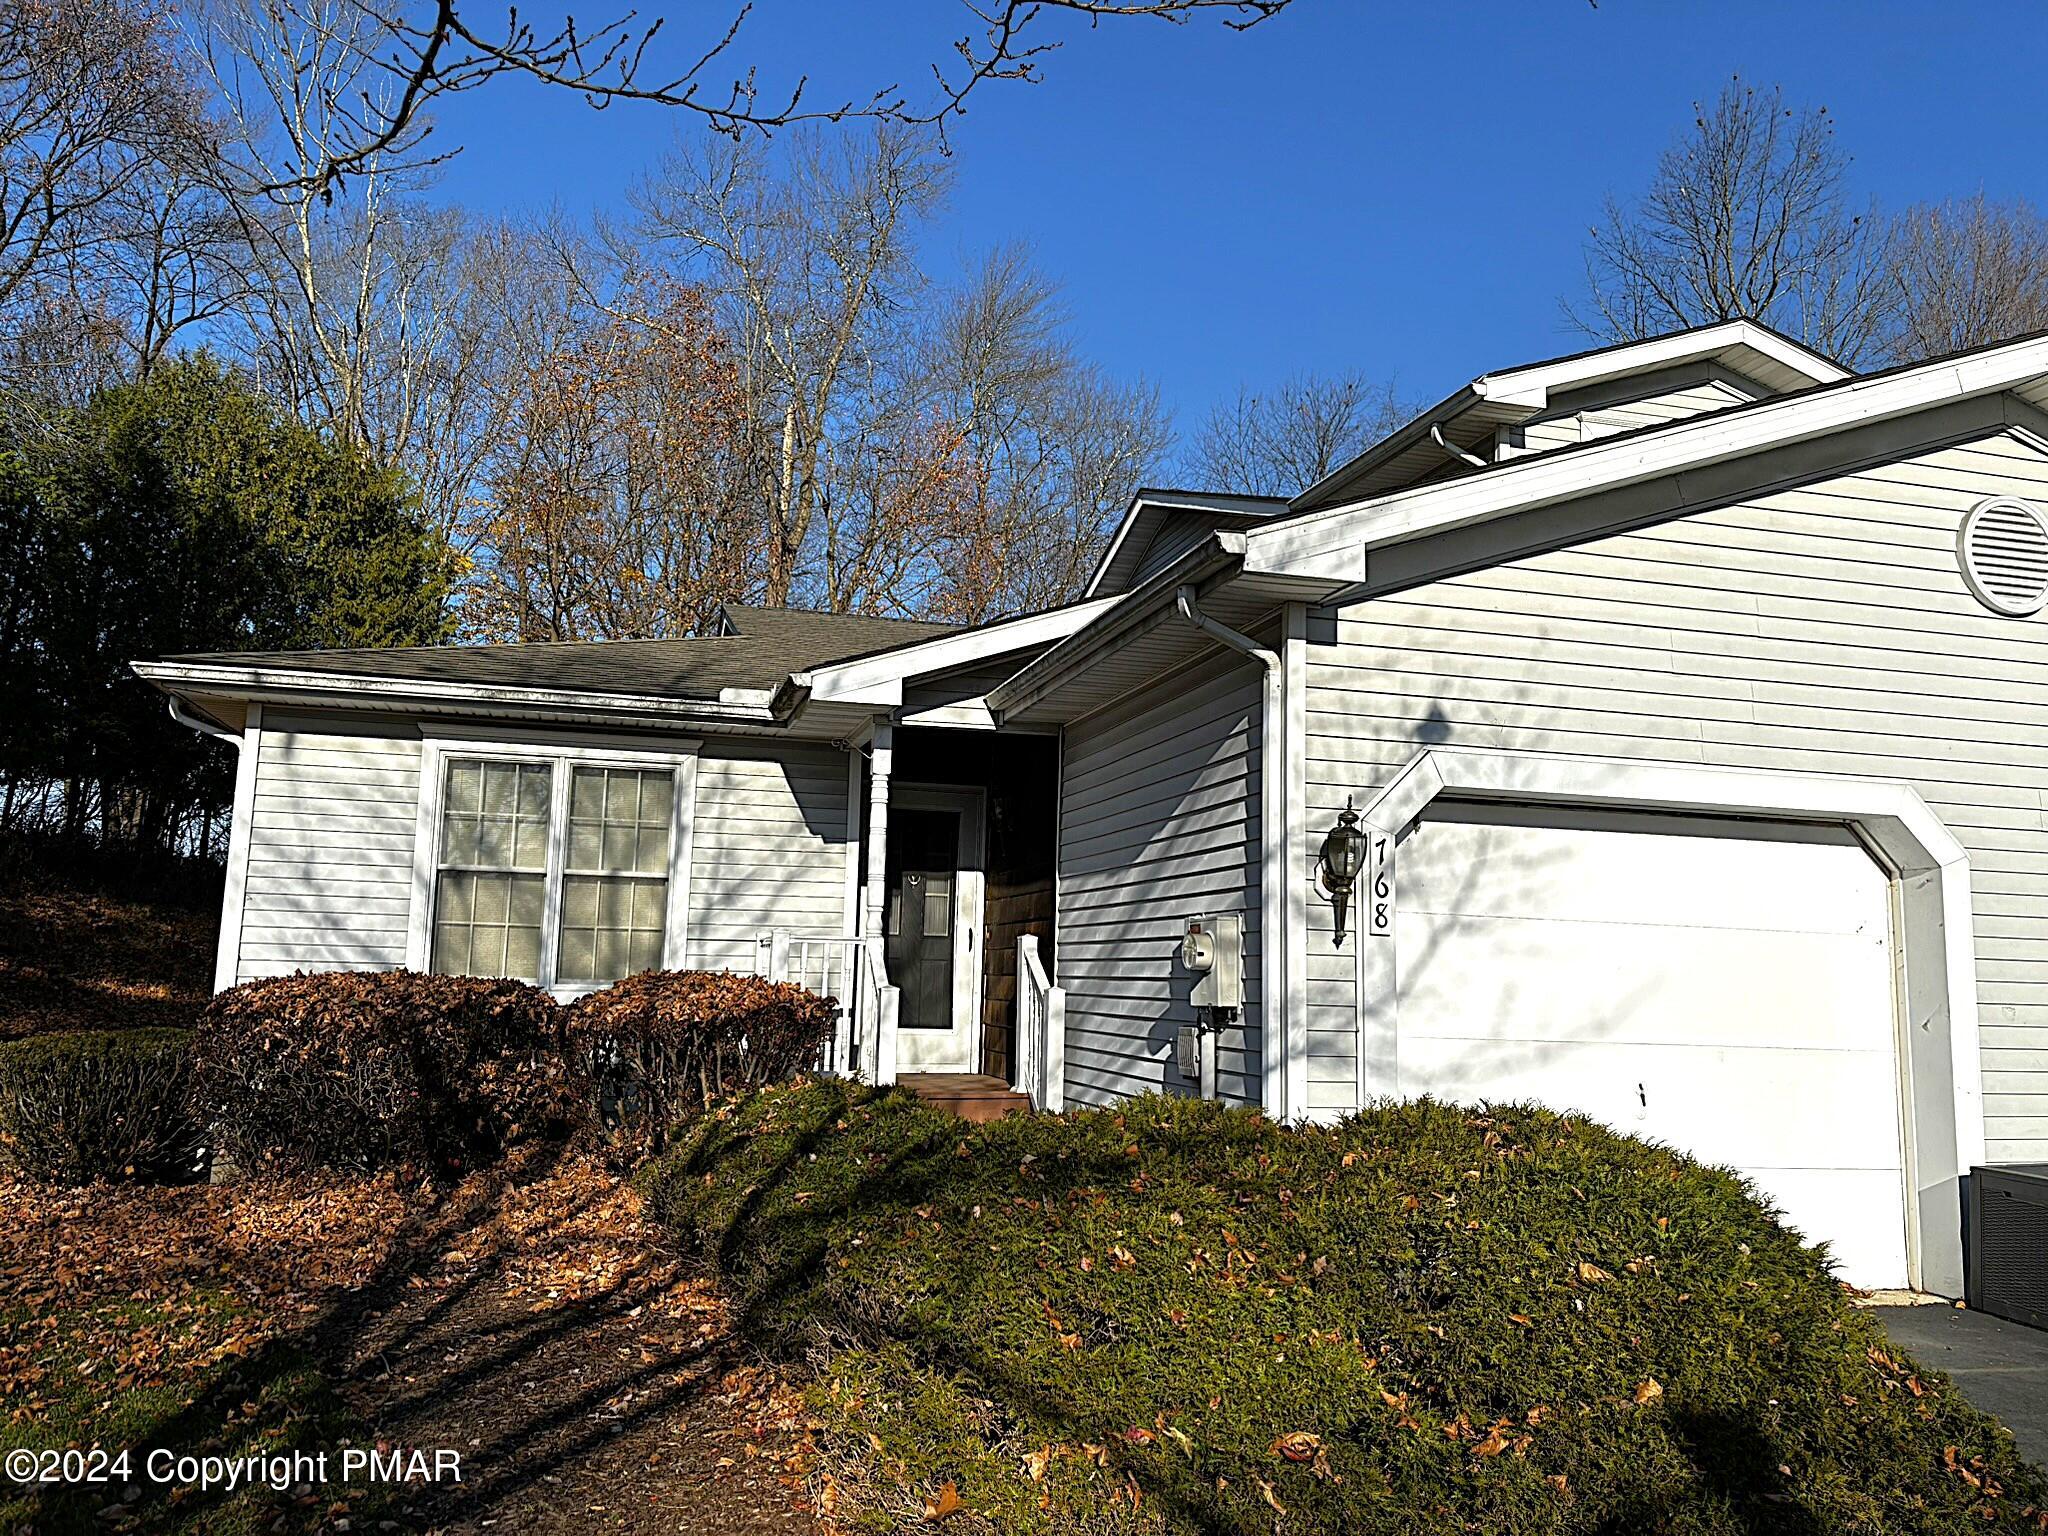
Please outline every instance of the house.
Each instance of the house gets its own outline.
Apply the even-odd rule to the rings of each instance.
[[[1200,1091],[1296,1120],[1326,1120],[1386,1094],[1545,1100],[1743,1170],[1858,1283],[1961,1294],[1961,1180],[1976,1163],[2048,1161],[2048,339],[2037,337],[1862,377],[1757,324],[1734,322],[1482,375],[1292,501],[1147,490],[1136,495],[1083,601],[970,629],[735,607],[703,639],[348,653],[181,656],[138,665],[183,719],[241,752],[217,983],[322,967],[407,967],[516,973],[570,995],[640,966],[722,967],[796,977],[847,1000],[830,1065],[884,1081],[909,1073],[986,1073],[1053,1107]],[[1367,865],[1341,916],[1320,855],[1349,806]]]

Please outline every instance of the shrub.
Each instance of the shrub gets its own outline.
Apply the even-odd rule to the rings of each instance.
[[[266,1163],[363,1169],[399,1162],[457,1164],[494,1153],[521,1136],[560,1133],[576,1119],[574,1086],[559,1051],[557,1008],[547,993],[518,981],[400,972],[326,972],[246,983],[214,998],[194,1037],[196,1095],[207,1126],[225,1153],[247,1167]]]
[[[2002,1428],[1904,1355],[1737,1177],[1584,1122],[1531,1108],[1469,1110],[1426,1102],[1376,1108],[1333,1128],[1280,1128],[1249,1112],[1159,1097],[1063,1117],[1021,1116],[970,1128],[897,1093],[823,1081],[757,1096],[703,1118],[641,1177],[650,1208],[684,1244],[720,1264],[757,1341],[819,1362],[813,1400],[828,1428],[840,1520],[874,1527],[959,1507],[959,1529],[1028,1532],[1670,1533],[1917,1533],[2040,1529],[2048,1491]]]
[[[592,1085],[605,1126],[630,1143],[660,1149],[670,1124],[723,1095],[786,1080],[815,1061],[833,1026],[834,1004],[799,986],[729,973],[651,971],[632,976],[580,1000],[567,1011],[566,1032],[578,1069]]]
[[[198,1137],[186,1103],[190,1084],[189,1031],[175,1029],[56,1033],[0,1044],[0,1143],[20,1170],[36,1178],[79,1184],[96,1178],[173,1179],[194,1172]]]

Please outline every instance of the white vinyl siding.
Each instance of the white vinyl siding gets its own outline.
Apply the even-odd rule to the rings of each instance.
[[[749,973],[757,968],[759,934],[783,928],[800,937],[831,937],[850,933],[846,878],[848,765],[844,751],[801,743],[706,740],[701,752],[697,775],[689,917],[690,963],[698,968]]]
[[[1750,394],[1726,381],[1715,379],[1634,400],[1544,417],[1505,431],[1503,437],[1518,446],[1504,446],[1501,457],[1513,457],[1597,439],[1640,428],[1661,425],[1748,403],[1762,393]]]
[[[398,968],[406,961],[421,748],[415,733],[403,725],[348,721],[267,710],[258,755],[249,841],[249,857],[236,982],[306,970]]]
[[[1224,1099],[1255,1105],[1261,1101],[1260,988],[1260,720],[1263,681],[1257,668],[1220,654],[1162,680],[1137,698],[1068,728],[1063,755],[1057,943],[1058,983],[1066,989],[1066,1096],[1072,1104],[1098,1104],[1149,1091],[1193,1094],[1176,1061],[1177,1030],[1197,1017],[1187,998],[1192,979],[1176,959],[1188,918],[1233,911],[1243,916],[1245,1007],[1242,1024],[1221,1033],[1218,1055],[1219,1092]]]
[[[1999,436],[1395,594],[1311,622],[1307,787],[1310,826],[1326,825],[1350,794],[1362,803],[1421,747],[1441,744],[1509,747],[1636,760],[1833,774],[1910,782],[1968,849],[1971,858],[1987,1132],[1991,1159],[2048,1161],[2048,626],[1991,615],[1968,594],[1955,563],[1956,528],[1970,504],[1992,494],[2048,499],[2048,459],[2020,440]],[[1352,942],[1332,953],[1327,905],[1310,903],[1310,1014],[1334,1078],[1348,1067],[1356,1002]]]

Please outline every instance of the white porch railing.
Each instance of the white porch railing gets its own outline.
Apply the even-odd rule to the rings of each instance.
[[[895,1028],[899,998],[898,989],[888,986],[879,942],[855,937],[804,937],[777,930],[758,935],[757,972],[774,980],[792,982],[838,1002],[833,1035],[820,1056],[819,1070],[885,1084],[895,1081]]]
[[[1017,1089],[1026,1094],[1035,1108],[1057,1112],[1063,1107],[1065,990],[1052,985],[1039,956],[1037,936],[1028,934],[1019,938],[1015,1029],[1018,1070]]]

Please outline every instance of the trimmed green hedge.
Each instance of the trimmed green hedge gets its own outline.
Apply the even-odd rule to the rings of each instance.
[[[181,1029],[58,1032],[0,1044],[0,1147],[15,1166],[33,1178],[80,1184],[96,1179],[175,1179],[194,1175],[199,1135],[187,1103],[191,1080],[188,1031]]]
[[[823,1083],[764,1093],[701,1121],[642,1178],[652,1211],[688,1246],[720,1264],[757,1339],[822,1363],[816,1397],[855,1476],[834,1483],[841,1516],[880,1527],[963,1505],[951,1527],[1011,1531],[1646,1533],[1921,1533],[2048,1528],[2048,1489],[2002,1428],[1906,1358],[1734,1176],[1577,1120],[1523,1107],[1475,1111],[1426,1102],[1378,1108],[1334,1129],[1281,1129],[1250,1113],[1177,1099],[969,1128],[909,1098]]]

